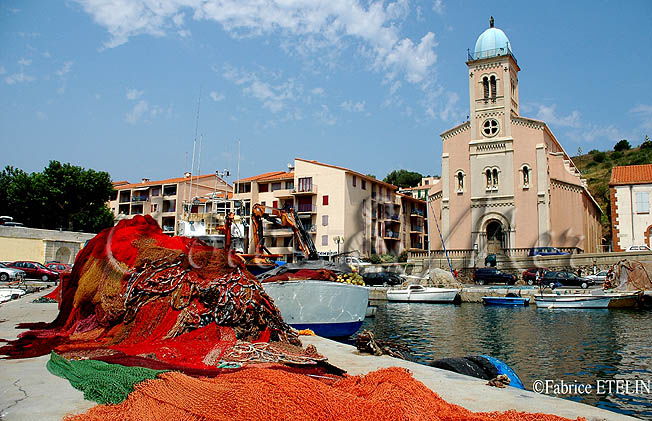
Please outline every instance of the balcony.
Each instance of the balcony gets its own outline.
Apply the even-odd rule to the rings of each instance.
[[[393,240],[398,241],[399,237],[399,232],[387,231],[383,234],[383,238],[386,240]]]
[[[141,202],[145,202],[149,201],[149,196],[132,196],[131,202],[134,203]]]
[[[295,187],[292,191],[293,196],[294,195],[316,195],[317,193],[317,185],[311,184],[307,184],[309,185],[301,185],[295,186]]]
[[[423,226],[411,226],[410,228],[410,232],[413,233],[422,233],[423,231]]]
[[[297,207],[297,212],[298,214],[307,213],[311,214],[317,212],[317,206],[313,204],[299,204]]]
[[[386,216],[385,221],[387,223],[400,223],[400,220],[399,215],[389,215],[391,216]]]
[[[514,55],[509,46],[501,48],[490,49],[477,52],[472,52],[468,49],[467,52],[468,60],[469,62],[493,57],[511,55],[515,62],[517,61]]]
[[[420,209],[412,209],[410,212],[410,216],[413,216],[424,217],[424,211]]]
[[[276,189],[278,190],[273,190],[273,196],[276,198],[289,198],[293,197],[294,191],[293,189]]]

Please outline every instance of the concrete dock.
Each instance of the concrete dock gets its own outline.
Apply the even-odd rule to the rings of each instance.
[[[327,357],[330,363],[343,369],[352,375],[365,374],[381,368],[397,366],[409,369],[417,379],[450,403],[458,404],[472,411],[502,411],[513,409],[520,411],[549,413],[571,418],[584,417],[588,420],[634,420],[636,419],[568,400],[556,398],[508,387],[503,389],[488,386],[485,381],[430,367],[386,356],[379,357],[360,353],[354,347],[319,337],[301,336],[304,345],[314,344],[321,354]],[[49,356],[20,360],[0,360],[0,420],[58,420],[67,414],[84,412],[96,403],[84,400],[82,393],[73,388],[67,381],[49,373],[46,368]],[[52,321],[58,313],[57,304],[35,304],[32,300],[45,294],[48,290],[35,294],[29,294],[21,298],[0,305],[0,339],[15,339],[21,331],[14,328],[18,322]]]

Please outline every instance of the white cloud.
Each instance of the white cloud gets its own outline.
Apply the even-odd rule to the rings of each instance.
[[[56,72],[57,75],[61,77],[70,72],[72,67],[73,62],[72,61],[68,61],[66,62],[65,62],[62,68],[57,71]]]
[[[263,81],[257,74],[240,71],[231,67],[226,67],[223,73],[223,77],[242,87],[242,92],[246,95],[253,97],[262,103],[264,108],[268,109],[274,113],[277,113],[285,109],[289,103],[293,103],[297,101],[302,88],[296,85],[295,81],[292,79],[276,84]]]
[[[19,72],[8,76],[5,79],[6,83],[10,85],[13,85],[17,83],[30,82],[35,80],[36,79],[32,76],[28,75],[23,72]]]
[[[332,126],[336,124],[336,119],[332,114],[329,109],[327,105],[323,104],[322,103],[320,111],[316,112],[314,116],[316,120],[320,121],[326,125]]]
[[[36,114],[37,119],[40,120],[45,120],[47,117],[45,113],[40,111],[37,111]]]
[[[310,92],[314,95],[320,96],[324,94],[324,89],[320,87],[315,87],[317,88],[313,88]]]
[[[630,113],[634,114],[637,117],[641,119],[641,127],[645,129],[652,129],[652,105],[640,104],[630,110]]]
[[[576,110],[565,116],[561,116],[556,113],[556,104],[548,106],[539,104],[536,118],[541,120],[552,126],[572,127],[577,128],[581,126],[580,117],[580,113]]]
[[[432,9],[438,14],[441,15],[444,13],[444,8],[443,1],[441,0],[434,0]]]
[[[149,105],[146,100],[141,100],[135,104],[133,108],[125,115],[125,120],[131,124],[135,124],[149,109]]]
[[[56,90],[57,94],[62,95],[65,93],[65,88],[66,90],[65,86],[61,86]]]
[[[129,100],[135,100],[141,98],[144,93],[144,91],[140,91],[136,89],[128,89],[126,94],[126,98]]]
[[[19,65],[23,67],[26,67],[31,65],[32,61],[33,60],[29,59],[21,58],[18,62]]]
[[[214,91],[211,91],[209,95],[215,102],[219,102],[225,99],[225,95],[221,93],[218,93]]]
[[[418,43],[399,35],[400,21],[406,18],[408,11],[408,0],[397,0],[384,7],[383,2],[375,1],[369,3],[356,0],[318,0],[304,1],[246,0],[163,0],[156,1],[142,0],[116,0],[109,2],[105,0],[76,0],[97,24],[107,29],[112,38],[104,46],[111,48],[126,43],[130,37],[141,35],[164,36],[167,32],[183,30],[184,12],[192,12],[193,19],[217,22],[234,37],[280,34],[286,41],[291,37],[297,37],[291,41],[298,49],[306,39],[323,43],[320,50],[326,51],[340,45],[344,39],[360,43],[360,48],[372,58],[374,70],[385,72],[388,78],[393,79],[404,73],[407,80],[413,83],[421,82],[436,60],[434,34],[430,32],[424,35]],[[314,51],[318,55],[322,51]]]
[[[352,101],[348,100],[348,101],[341,102],[340,107],[346,111],[351,112],[364,112],[365,110],[365,101],[355,103]]]
[[[6,70],[4,66],[0,65],[0,75],[2,75],[6,73]]]

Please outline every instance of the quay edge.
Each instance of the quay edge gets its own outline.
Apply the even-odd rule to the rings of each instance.
[[[347,371],[349,375],[362,375],[382,368],[393,367],[401,367],[409,369],[414,377],[449,403],[456,404],[474,412],[506,411],[511,409],[533,413],[548,413],[573,419],[584,417],[589,421],[615,421],[638,420],[631,417],[573,401],[510,387],[500,388],[488,386],[486,381],[424,365],[386,356],[375,356],[358,352],[355,347],[319,337],[302,337],[304,345],[314,345],[319,353],[328,358],[329,363]]]

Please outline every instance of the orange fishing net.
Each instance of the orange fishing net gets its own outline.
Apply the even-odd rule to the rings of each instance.
[[[158,420],[162,419],[189,420],[415,420],[565,420],[566,418],[544,414],[533,414],[514,411],[482,413],[474,413],[454,404],[449,404],[420,382],[414,379],[406,369],[394,367],[376,371],[363,376],[350,377],[336,381],[330,380],[322,381],[312,377],[280,370],[256,368],[245,369],[211,378],[195,378],[174,372],[162,374],[158,379],[148,380],[138,385],[125,401],[117,405],[99,405],[80,415],[66,417],[69,421],[96,420]]]

